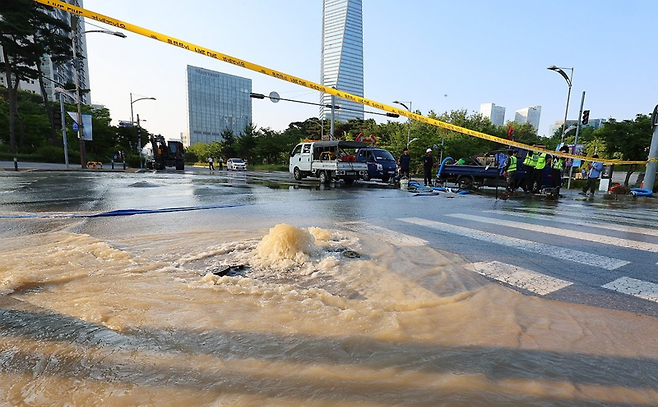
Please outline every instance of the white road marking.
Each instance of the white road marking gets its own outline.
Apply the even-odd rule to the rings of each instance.
[[[602,286],[604,288],[633,296],[658,303],[658,284],[644,281],[627,277],[622,277]]]
[[[658,237],[658,231],[654,229],[607,223],[591,222],[579,220],[572,218],[565,217],[561,215],[557,216],[543,215],[533,213],[505,211],[503,212],[496,210],[487,210],[486,213],[502,214],[511,216],[536,219],[581,226],[599,228],[630,233],[642,234],[650,236],[654,236]]]
[[[522,222],[509,221],[465,214],[450,214],[446,216],[502,226],[511,227],[547,234],[557,235],[561,237],[577,239],[589,241],[621,247],[658,253],[658,244],[606,236],[605,235],[574,231],[542,225],[535,225]]]
[[[621,216],[614,214],[608,215],[597,212],[587,212],[581,211],[579,214],[588,218],[593,219],[611,222],[620,222],[648,226],[658,227],[658,223],[655,216],[651,217],[648,217],[632,212],[633,213],[621,212],[625,215]],[[556,211],[544,208],[519,208],[519,210],[532,211],[540,211],[556,213]],[[571,205],[561,205],[561,208],[563,208]],[[579,205],[575,205],[575,207],[579,207]],[[580,208],[582,211],[582,206]]]
[[[428,241],[409,235],[396,232],[392,230],[362,222],[347,222],[343,224],[346,228],[355,232],[366,232],[378,237],[396,246],[423,246],[427,245]]]
[[[473,239],[514,248],[520,250],[544,255],[562,260],[566,260],[608,270],[613,270],[628,264],[631,262],[614,258],[597,255],[576,250],[520,239],[506,236],[453,225],[419,218],[400,218],[399,221],[405,222],[442,231],[443,232],[462,236]]]
[[[509,264],[503,263],[496,261],[491,262],[485,262],[473,263],[476,272],[482,275],[513,286],[533,292],[540,295],[545,295],[571,285],[574,283],[551,277],[534,271]]]

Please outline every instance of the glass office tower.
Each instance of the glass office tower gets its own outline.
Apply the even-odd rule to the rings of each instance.
[[[321,84],[359,96],[364,96],[363,43],[362,0],[323,0],[323,19],[321,77]],[[334,111],[335,120],[344,122],[354,118],[364,119],[364,107],[360,104],[336,97],[334,103],[342,108]],[[323,94],[321,97],[320,118],[331,119],[331,109],[324,106],[333,104],[331,94]]]
[[[252,121],[252,104],[250,96],[252,89],[252,83],[251,79],[236,76],[187,65],[187,83],[189,138],[189,146],[199,142],[208,143],[222,140],[221,134],[227,129],[231,130],[237,138],[244,132],[246,126]]]

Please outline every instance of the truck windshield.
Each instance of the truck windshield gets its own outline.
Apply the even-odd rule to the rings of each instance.
[[[395,161],[395,159],[391,153],[389,151],[385,150],[377,150],[373,151],[374,158],[378,161]]]

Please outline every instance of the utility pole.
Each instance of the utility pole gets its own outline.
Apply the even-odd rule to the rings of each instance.
[[[644,183],[644,189],[653,190],[658,164],[658,105],[656,105],[653,111],[651,122],[653,133],[652,139],[649,151],[648,161],[645,174]]]
[[[576,129],[576,133],[574,143],[574,147],[571,153],[575,154],[576,145],[577,145],[580,126],[585,97],[586,92],[584,91],[583,90],[582,95],[580,109],[578,117],[578,124]],[[568,182],[567,189],[570,189],[570,187],[573,171],[573,161],[572,159],[572,164],[569,171],[569,177]]]

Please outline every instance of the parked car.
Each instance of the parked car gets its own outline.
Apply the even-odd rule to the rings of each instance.
[[[365,177],[363,177],[364,180],[375,179],[380,179],[384,182],[388,182],[390,179],[395,177],[397,173],[397,166],[395,157],[387,150],[374,147],[368,147],[364,148],[360,148],[356,153],[356,161],[359,162],[367,163],[368,167],[368,171]]]
[[[240,158],[229,158],[227,161],[227,170],[247,170],[247,167],[245,161]]]

